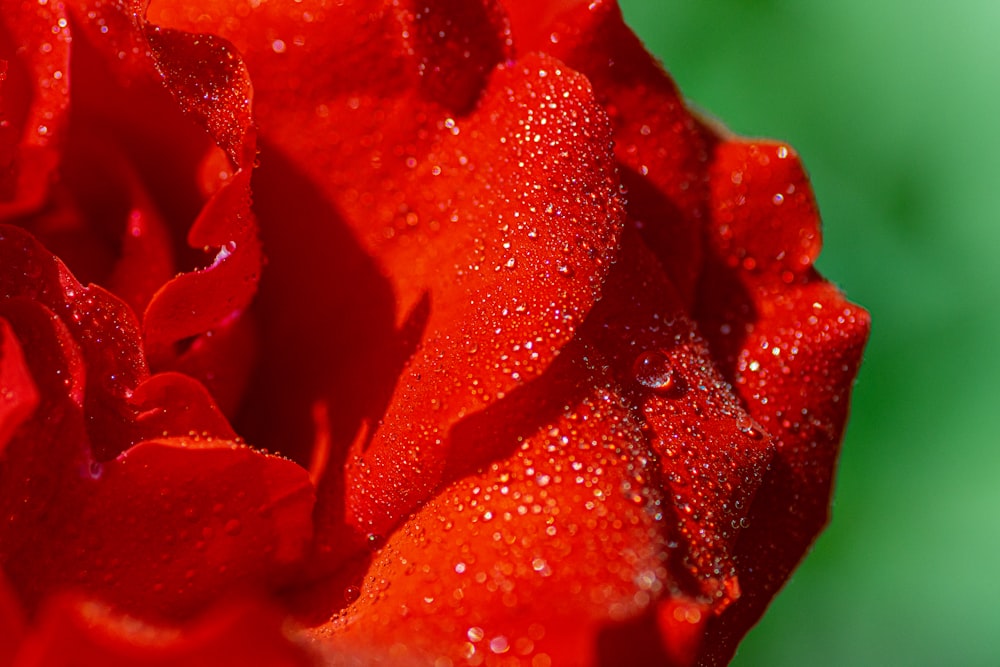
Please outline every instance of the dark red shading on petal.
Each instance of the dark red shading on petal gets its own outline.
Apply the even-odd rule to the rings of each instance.
[[[412,58],[423,96],[428,101],[463,113],[469,110],[476,101],[495,65],[509,59],[512,54],[510,35],[506,16],[499,5],[491,0],[437,0],[426,2],[408,0],[397,4],[399,21],[403,28],[403,52]]]
[[[223,594],[234,590],[263,589],[277,585],[283,569],[300,557],[310,539],[313,490],[305,470],[290,461],[264,455],[235,442],[195,438],[175,438],[138,444],[113,461],[91,468],[90,474],[63,478],[51,498],[29,498],[32,503],[45,505],[45,513],[3,537],[4,567],[18,587],[20,595],[32,609],[48,595],[67,588],[83,588],[130,613],[148,617],[182,618],[192,615]]]
[[[686,107],[676,86],[624,22],[618,4],[612,0],[567,0],[546,4],[540,15],[539,3],[528,0],[508,0],[504,3],[510,13],[515,47],[519,53],[536,50],[552,54],[589,78],[598,100],[607,111],[614,127],[616,156],[622,168],[622,184],[627,188],[628,213],[640,228],[648,244],[660,258],[664,268],[686,307],[692,304],[703,251],[702,229],[706,218],[707,189],[706,168],[709,160],[710,138]]]
[[[21,228],[0,225],[0,299],[29,299],[51,310],[64,323],[79,346],[86,372],[85,376],[85,410],[97,457],[103,460],[116,455],[134,442],[129,432],[132,415],[125,408],[125,399],[137,385],[149,376],[132,310],[100,287],[80,285],[63,264]]]
[[[0,571],[0,666],[9,667],[14,664],[15,656],[26,633],[26,621],[20,604],[9,585],[2,571]]]
[[[98,136],[75,140],[74,149],[83,143],[90,159],[102,154],[100,168],[74,169],[69,165],[85,161],[77,151],[66,151],[65,181],[75,193],[80,216],[87,220],[118,223],[125,218],[124,229],[116,229],[109,234],[115,236],[119,249],[116,260],[107,260],[105,251],[87,237],[97,231],[90,227],[85,231],[75,225],[67,230],[58,229],[62,221],[57,219],[48,231],[35,221],[34,232],[56,243],[49,248],[66,263],[74,267],[89,266],[87,273],[130,306],[135,314],[143,313],[156,291],[175,274],[175,255],[169,227],[125,156],[117,151],[114,144]],[[105,210],[108,202],[119,203],[122,191],[128,191],[127,212]]]
[[[18,544],[44,524],[54,499],[65,489],[67,481],[91,475],[94,460],[86,437],[82,412],[85,369],[79,347],[63,323],[48,309],[36,302],[21,298],[0,300],[0,316],[8,322],[22,349],[40,400],[39,405],[30,419],[22,423],[8,442],[0,469],[0,513],[5,519],[0,525],[0,564],[11,577],[10,582],[21,595],[23,586],[29,583],[20,579],[8,568]],[[45,535],[36,535],[35,549],[52,550]]]
[[[6,222],[14,217],[35,211],[42,205],[58,162],[57,146],[64,138],[68,100],[69,66],[69,31],[63,6],[57,3],[35,3],[6,0],[0,4],[0,60],[5,62],[4,72],[0,79],[0,222]]]
[[[282,613],[260,602],[251,600],[219,606],[182,626],[155,625],[121,613],[100,602],[76,596],[61,596],[45,606],[33,631],[20,650],[16,663],[17,667],[68,667],[80,665],[100,665],[108,667],[166,667],[181,664],[194,667],[215,667],[219,665],[267,665],[277,667],[307,666],[315,664],[311,656],[289,639]]]
[[[0,318],[0,462],[2,462],[4,449],[16,430],[34,411],[38,405],[40,398],[27,366],[22,350],[9,324]]]
[[[241,311],[194,339],[184,353],[172,364],[176,371],[198,378],[208,390],[213,400],[228,418],[237,414],[243,394],[255,366],[247,361],[257,359],[259,345],[254,321]]]
[[[453,442],[452,428],[545,371],[591,309],[616,253],[622,216],[613,169],[609,128],[584,79],[551,59],[530,57],[497,72],[474,114],[458,127],[469,136],[463,152],[488,181],[469,176],[455,195],[450,224],[415,261],[435,267],[435,272],[425,276],[430,294],[430,314],[421,346],[406,367],[383,419],[366,450],[350,463],[347,473],[348,521],[361,532],[383,534],[440,486],[502,454],[476,442]],[[441,169],[458,167],[441,160]]]

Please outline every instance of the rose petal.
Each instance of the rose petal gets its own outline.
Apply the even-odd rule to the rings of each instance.
[[[730,377],[749,412],[774,439],[777,455],[748,516],[749,527],[741,536],[735,553],[743,595],[739,601],[710,624],[703,664],[726,664],[741,637],[756,621],[827,522],[833,477],[851,389],[871,323],[865,311],[847,302],[837,289],[820,278],[811,267],[820,246],[819,219],[812,192],[795,154],[784,144],[724,138],[719,145],[711,172],[713,204],[710,226],[710,250],[699,295],[697,315],[726,376]]]
[[[711,139],[688,110],[675,85],[625,23],[615,0],[564,0],[546,4],[540,17],[537,1],[504,0],[511,17],[513,37],[519,53],[537,49],[551,54],[588,77],[601,104],[607,110],[614,128],[616,155],[622,170],[622,184],[628,189],[628,213],[640,228],[649,246],[655,250],[684,304],[692,305],[702,257],[702,227],[707,216],[707,167]]]
[[[0,241],[0,313],[17,337],[42,404],[14,433],[0,468],[3,516],[0,558],[23,600],[33,609],[43,597],[68,585],[99,591],[114,603],[139,613],[187,616],[230,587],[274,585],[280,571],[301,554],[311,536],[312,490],[306,471],[292,462],[260,454],[230,439],[233,433],[201,385],[186,376],[163,374],[147,378],[136,331],[125,306],[95,286],[82,288],[61,264],[20,228],[4,227]],[[195,432],[194,436],[140,443],[102,466],[91,454],[91,437],[99,450],[108,451],[107,439],[120,446],[161,431],[168,434]],[[118,384],[118,375],[134,379],[131,384]],[[99,383],[104,372],[111,378],[106,386]]]
[[[697,328],[655,257],[633,231],[625,236],[620,268],[606,287],[604,298],[595,313],[602,325],[594,328],[601,348],[605,350],[618,381],[633,389],[629,396],[641,412],[653,449],[659,457],[666,489],[679,517],[679,533],[686,542],[685,566],[700,584],[696,592],[714,603],[716,612],[739,597],[740,589],[733,563],[733,548],[748,517],[750,502],[760,486],[774,448],[763,428],[751,419],[715,363],[710,347]]]
[[[734,371],[736,388],[751,414],[773,437],[778,453],[748,516],[750,526],[741,536],[735,554],[743,597],[710,626],[703,664],[727,664],[744,633],[760,618],[774,594],[783,584],[827,522],[837,455],[847,415],[850,392],[869,330],[868,313],[846,301],[836,288],[825,282],[814,278],[805,283],[779,288],[751,287],[753,316],[740,345]],[[734,330],[741,331],[740,318],[733,316]],[[746,283],[757,282],[740,271]]]
[[[461,113],[468,111],[476,101],[495,65],[509,59],[512,55],[507,20],[499,4],[490,0],[434,0],[430,2],[404,1],[398,3],[397,15],[404,29],[403,49],[413,55],[424,98]]]
[[[227,591],[275,586],[283,568],[300,558],[311,536],[312,487],[304,470],[292,462],[263,455],[233,441],[175,438],[138,444],[113,461],[92,469],[91,477],[63,477],[51,498],[26,497],[32,504],[44,506],[45,512],[29,521],[17,521],[21,529],[3,536],[3,562],[23,598],[32,608],[46,596],[69,587],[81,587],[136,615],[175,618],[188,617]]]
[[[24,298],[32,300],[50,309],[60,317],[79,346],[86,372],[78,376],[87,383],[80,393],[87,419],[87,427],[97,460],[108,460],[134,444],[151,436],[183,435],[192,430],[223,438],[233,437],[233,432],[207,392],[193,379],[180,377],[153,379],[157,388],[134,396],[150,379],[136,323],[130,309],[100,287],[80,285],[61,262],[38,244],[29,234],[16,227],[0,226],[0,299]],[[173,417],[150,419],[149,410],[169,410]],[[168,385],[175,394],[165,394]],[[147,413],[140,418],[138,411]]]
[[[7,667],[14,664],[14,660],[20,644],[26,634],[26,621],[21,606],[9,584],[4,573],[0,569],[0,639],[0,665]]]
[[[189,376],[178,373],[167,372],[152,376],[137,387],[129,398],[129,402],[137,414],[135,419],[136,433],[131,437],[143,440],[153,439],[167,433],[171,434],[192,433],[227,440],[237,440],[237,435],[217,407],[211,395],[204,386]]]
[[[0,223],[34,211],[43,204],[58,158],[55,147],[64,137],[69,90],[69,31],[63,5],[5,1],[0,6],[0,59],[6,65],[0,80]]]
[[[246,361],[256,359],[259,347],[255,322],[240,311],[194,340],[188,348],[172,365],[177,371],[200,380],[222,412],[231,419],[237,414],[246,387],[254,367]]]
[[[453,218],[463,231],[443,232],[432,261],[438,272],[426,277],[432,306],[419,352],[408,363],[385,416],[366,451],[348,467],[348,520],[362,532],[384,533],[440,485],[491,460],[497,453],[483,446],[453,443],[450,431],[457,424],[543,372],[572,336],[593,304],[616,251],[622,213],[616,202],[608,130],[584,80],[553,60],[530,57],[496,75],[474,115],[461,128],[478,140],[467,149],[472,164],[489,174],[491,185],[470,179],[464,196],[479,199],[471,211],[457,202]]]
[[[431,264],[410,262],[417,244],[432,242],[427,230],[448,228],[455,182],[476,165],[458,164],[458,174],[447,174],[439,194],[419,178],[428,176],[437,153],[461,144],[452,134],[454,122],[478,97],[487,75],[508,52],[503,25],[492,2],[355,2],[318,9],[290,3],[260,3],[246,13],[241,3],[223,1],[194,5],[162,1],[151,8],[151,19],[165,27],[218,33],[232,40],[244,54],[255,83],[255,111],[264,130],[261,167],[254,175],[255,209],[261,214],[268,255],[267,277],[256,309],[265,348],[277,351],[262,361],[240,419],[240,429],[255,441],[307,460],[315,437],[311,416],[313,403],[322,402],[330,407],[334,460],[342,461],[363,420],[373,424],[381,417],[403,362],[412,354],[425,318]],[[460,155],[442,155],[454,163]]]
[[[17,667],[67,667],[71,665],[101,665],[109,667],[161,667],[180,665],[212,667],[223,664],[264,664],[279,667],[313,665],[312,657],[289,640],[284,629],[284,618],[280,613],[260,602],[253,600],[216,608],[184,626],[153,625],[120,613],[98,602],[65,595],[45,607],[35,628],[17,655]]]
[[[573,344],[516,402],[533,408],[529,418],[506,422],[500,438],[514,452],[480,472],[455,482],[421,508],[390,537],[363,579],[342,591],[354,604],[311,633],[335,655],[375,653],[388,662],[430,664],[437,658],[478,665],[502,655],[537,664],[595,664],[602,632],[638,617],[678,585],[672,578],[673,558],[680,558],[666,536],[672,527],[655,481],[658,474],[638,421],[623,400],[608,384],[600,352]],[[665,661],[663,650],[654,643],[650,655]]]
[[[716,145],[710,174],[712,211],[709,237],[715,254],[731,267],[742,265],[745,269],[779,273],[784,272],[785,283],[809,270],[819,253],[821,242],[818,213],[812,190],[798,157],[786,143],[732,139],[722,141]]]
[[[142,2],[119,6],[102,3],[82,3],[74,8],[76,40],[73,50],[74,72],[89,83],[74,91],[71,145],[97,132],[110,144],[121,146],[139,179],[171,227],[175,254],[184,273],[173,279],[176,270],[143,276],[141,294],[129,300],[145,310],[143,325],[152,359],[158,368],[171,368],[185,348],[174,349],[174,345],[218,327],[247,305],[254,294],[262,259],[254,221],[249,209],[249,174],[256,148],[250,113],[250,86],[242,62],[226,42],[217,38],[156,29],[145,21]],[[110,249],[121,258],[107,275],[120,281],[134,271],[134,263],[148,253],[151,240],[163,241],[162,229],[136,218],[136,207],[126,202],[119,217],[125,241]],[[209,154],[225,151],[232,161],[219,174],[209,200],[194,176]],[[84,235],[107,225],[88,216],[83,221]],[[88,162],[88,155],[73,161],[74,169]],[[104,206],[117,197],[103,197]],[[184,247],[185,235],[192,247]]]
[[[313,217],[343,219],[391,277],[397,299],[396,322],[419,313],[430,302],[420,353],[403,374],[428,378],[419,384],[398,388],[388,419],[370,449],[376,472],[349,501],[361,532],[385,530],[439,483],[443,451],[427,449],[424,474],[397,480],[387,464],[418,435],[424,442],[466,413],[482,408],[482,397],[502,394],[544,368],[586,311],[608,262],[617,224],[592,224],[592,220],[615,219],[615,200],[606,157],[584,158],[596,167],[571,166],[566,157],[608,150],[597,118],[602,115],[590,100],[579,102],[578,80],[553,60],[526,61],[524,74],[510,70],[483,96],[484,75],[504,54],[504,27],[490,4],[468,3],[457,13],[451,2],[436,2],[414,8],[356,4],[314,15],[292,6],[261,5],[235,27],[220,4],[193,12],[166,3],[156,7],[155,21],[190,29],[216,28],[243,48],[254,80],[261,124],[299,170],[319,185]],[[263,298],[264,345],[272,349],[293,348],[254,381],[264,394],[250,401],[259,408],[297,402],[300,416],[278,422],[302,422],[314,402],[327,396],[328,413],[344,423],[343,410],[359,399],[334,400],[338,375],[345,364],[329,358],[327,337],[305,347],[286,343],[350,324],[294,325],[312,310],[267,299],[267,284]],[[282,214],[280,229],[268,230],[270,280],[290,285],[281,294],[322,286],[314,301],[325,305],[335,282],[312,275],[290,282],[283,276],[300,274],[303,256],[317,252],[280,241],[289,229]],[[365,390],[399,365],[372,358],[356,385],[351,374],[340,374],[340,384]],[[511,352],[484,349],[473,358],[468,350],[491,344],[497,327],[504,326],[519,347]],[[338,470],[353,432],[337,427],[331,470]],[[364,61],[364,77],[351,63],[385,40],[390,58]],[[414,423],[408,417],[433,394],[443,410]],[[261,173],[256,199],[261,210],[268,210],[267,163],[279,158],[272,154]],[[583,301],[570,303],[560,323],[551,308],[582,287]],[[542,279],[529,292],[515,286],[515,278],[534,274]],[[455,76],[449,95],[427,95],[441,86],[439,76]],[[374,487],[397,492],[373,507]],[[328,32],[346,25],[364,25],[339,39]],[[371,342],[361,339],[351,355],[368,356]],[[522,201],[508,204],[497,188],[501,184]],[[452,377],[434,381],[432,370],[448,367]],[[545,230],[561,216],[572,228]],[[562,107],[557,113],[542,104],[545,94]],[[481,105],[466,118],[459,115],[477,98]],[[541,341],[520,338],[544,328]],[[385,398],[368,400],[369,409],[383,407]],[[360,415],[373,423],[382,411]],[[520,78],[540,88],[535,96]],[[299,104],[275,103],[292,95]],[[595,181],[577,176],[589,172]]]
[[[7,320],[0,319],[0,461],[3,461],[3,454],[7,444],[19,426],[32,414],[39,404],[40,398],[27,366],[22,350]]]
[[[148,374],[134,317],[129,308],[98,286],[81,286],[61,262],[47,251],[27,233],[17,227],[0,226],[0,299],[24,298],[32,300],[56,313],[66,325],[78,343],[87,371],[85,396],[89,430],[94,434],[95,453],[100,460],[113,457],[132,443],[128,425],[132,416],[123,410],[125,398]]]

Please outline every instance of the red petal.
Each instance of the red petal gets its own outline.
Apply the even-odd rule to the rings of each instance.
[[[188,243],[195,248],[219,247],[213,263],[205,269],[178,276],[155,295],[143,317],[147,342],[154,354],[159,354],[161,348],[185,338],[203,333],[220,324],[247,306],[255,293],[263,258],[250,208],[250,170],[255,159],[256,145],[251,108],[252,92],[248,75],[241,59],[228,42],[212,35],[199,35],[144,25],[153,57],[165,83],[185,111],[192,113],[207,126],[217,144],[224,149],[237,170],[206,204],[188,234]]]
[[[39,404],[39,394],[26,363],[22,350],[8,322],[0,318],[0,461],[3,461],[3,454],[7,444],[19,426],[32,414]]]
[[[162,26],[219,33],[231,39],[245,55],[255,85],[255,110],[265,134],[260,167],[254,174],[255,209],[260,213],[268,255],[267,275],[256,310],[262,329],[262,347],[276,352],[263,360],[239,426],[256,442],[308,459],[314,437],[310,416],[315,401],[329,403],[336,459],[341,462],[363,419],[373,424],[383,412],[401,367],[419,338],[433,263],[411,261],[418,245],[432,242],[437,231],[449,228],[457,184],[475,165],[456,153],[455,121],[478,97],[487,75],[508,53],[502,17],[490,2],[355,2],[321,8],[262,2],[246,14],[241,3],[222,1],[199,5],[164,2],[153,5],[151,18]],[[436,163],[443,185],[425,182]],[[390,288],[395,288],[398,305],[394,310]]]
[[[182,627],[149,624],[117,612],[98,602],[65,596],[48,605],[42,613],[36,627],[18,655],[17,667],[67,667],[79,665],[101,665],[107,667],[165,667],[182,664],[191,667],[214,667],[225,664],[267,665],[277,667],[306,666],[314,664],[314,660],[286,636],[283,615],[259,602],[251,601],[217,608]]]
[[[130,309],[107,292],[96,286],[82,287],[61,262],[38,244],[29,234],[16,227],[0,226],[0,299],[24,298],[37,302],[54,312],[66,325],[78,344],[87,370],[85,396],[89,430],[93,434],[98,458],[104,459],[112,457],[133,443],[127,429],[132,416],[122,411],[124,400],[138,384],[148,376],[136,323]]]
[[[611,365],[619,381],[636,389],[630,396],[642,414],[653,449],[659,456],[665,487],[678,515],[679,533],[686,542],[685,566],[699,583],[696,593],[715,604],[717,612],[738,597],[740,588],[733,562],[733,547],[747,521],[750,503],[761,484],[774,447],[760,425],[752,420],[717,367],[710,349],[653,255],[633,233],[626,235],[618,274],[610,281],[598,311],[603,325],[595,329],[602,347],[612,359]]]
[[[388,541],[363,579],[343,592],[356,602],[312,634],[338,653],[431,664],[438,657],[467,665],[503,659],[536,664],[595,664],[604,647],[604,634],[638,620],[677,585],[671,576],[677,551],[666,535],[671,525],[654,479],[658,476],[638,421],[608,383],[599,351],[572,344],[543,376],[512,401],[531,410],[530,419],[508,420],[496,438],[517,450],[480,472],[456,482],[423,506]],[[646,636],[645,657],[669,665],[662,649]],[[518,411],[501,403],[494,408]]]
[[[237,436],[214,402],[211,396],[204,386],[189,376],[169,372],[155,375],[139,385],[129,398],[129,402],[137,414],[135,421],[136,431],[132,437],[137,440],[156,439],[165,433],[176,434],[193,433],[225,440],[236,440]]]
[[[36,210],[44,203],[52,175],[59,163],[55,145],[64,138],[69,90],[69,31],[62,5],[19,2],[15,0],[0,3],[0,60],[7,65],[0,79],[0,223]]]
[[[422,376],[422,383],[399,387],[389,419],[370,450],[376,476],[392,475],[390,460],[416,438],[428,441],[456,420],[542,370],[588,308],[614,246],[614,230],[594,222],[618,217],[607,157],[607,136],[589,94],[575,90],[583,84],[553,60],[529,61],[530,72],[506,71],[484,96],[485,75],[506,52],[504,27],[489,4],[439,2],[398,9],[375,3],[324,9],[322,17],[292,6],[262,5],[235,25],[222,4],[196,11],[160,4],[156,20],[172,26],[219,29],[243,48],[254,79],[261,125],[290,160],[278,173],[267,168],[282,157],[264,152],[254,191],[259,210],[270,211],[270,196],[281,197],[272,221],[263,213],[270,258],[261,311],[265,347],[279,351],[260,374],[250,411],[282,425],[280,432],[265,424],[259,442],[288,442],[288,427],[300,433],[312,403],[326,399],[337,422],[331,469],[337,471],[361,418],[373,423],[383,411],[389,384],[409,350],[383,328],[364,338],[349,331],[409,317],[416,335],[400,332],[399,338],[423,339],[421,355],[413,360],[403,377]],[[332,319],[348,299],[329,296],[344,280],[329,275],[345,242],[313,243],[315,234],[288,224],[288,192],[303,192],[293,197],[314,230],[316,219],[347,223],[392,279],[398,303],[394,319],[381,298],[367,310],[363,326]],[[369,481],[350,501],[358,523],[377,522],[360,530],[384,530],[441,482],[443,449],[426,448],[425,475]],[[379,508],[359,499],[375,487],[397,491]],[[508,352],[491,349],[499,325],[519,348]],[[433,415],[419,409],[433,395],[443,408]],[[531,291],[513,283],[523,275],[538,278]],[[347,340],[354,363],[336,358]],[[477,98],[480,105],[468,118],[459,115]],[[267,185],[273,177],[292,182],[281,189]],[[551,94],[560,111],[549,110],[542,96]],[[378,387],[366,401],[351,395]],[[564,303],[564,297],[576,290],[582,298]],[[590,167],[566,160],[579,155]],[[471,359],[469,349],[484,348]],[[447,367],[451,378],[435,372]],[[421,411],[421,421],[406,420]]]
[[[702,228],[706,217],[707,187],[705,170],[708,162],[710,138],[686,107],[674,83],[648,53],[624,21],[614,0],[564,0],[546,4],[540,17],[537,1],[508,0],[504,3],[511,15],[513,36],[519,52],[537,50],[550,53],[589,78],[599,101],[609,113],[614,130],[617,158],[622,169],[622,182],[628,191],[628,212],[662,262],[665,270],[685,304],[692,305],[702,257]]]
[[[115,460],[92,469],[92,478],[64,476],[52,498],[27,498],[34,505],[45,505],[45,511],[3,538],[3,563],[22,596],[32,607],[48,595],[68,587],[83,587],[133,614],[177,618],[191,615],[227,591],[275,586],[283,569],[300,557],[311,536],[312,487],[305,471],[294,463],[260,454],[236,442],[179,438],[138,444]]]
[[[81,383],[86,378],[85,388],[80,392],[87,418],[87,427],[97,460],[107,460],[149,436],[183,435],[192,430],[223,438],[233,437],[233,432],[207,392],[193,379],[176,376],[155,380],[156,389],[141,390],[142,384],[150,381],[139,334],[131,310],[113,296],[95,285],[84,287],[77,282],[62,263],[43,248],[27,233],[16,227],[0,226],[0,299],[29,299],[52,310],[66,325],[79,346],[86,372],[79,375]],[[171,416],[151,418],[149,410],[168,410]],[[140,418],[136,411],[147,413]]]
[[[15,656],[26,633],[26,625],[24,615],[20,604],[9,585],[4,573],[0,570],[0,666],[8,667],[14,664]]]
[[[250,90],[244,66],[222,39],[151,29],[143,18],[143,8],[138,1],[127,6],[101,4],[75,8],[72,73],[86,84],[74,87],[67,141],[60,169],[61,182],[44,214],[18,220],[66,256],[81,275],[122,290],[122,296],[141,310],[159,290],[145,329],[158,366],[167,366],[176,360],[171,345],[184,338],[200,335],[223,322],[248,304],[254,292],[261,259],[255,224],[249,210],[248,176],[237,177],[240,169],[251,167],[256,148],[250,115]],[[206,204],[194,175],[208,153],[226,150],[233,159],[222,188],[212,188],[216,196]],[[203,270],[186,273],[174,282],[173,245],[184,269],[209,263]],[[208,130],[208,134],[180,115],[186,110]],[[183,238],[192,226],[190,238],[198,253],[183,247]],[[111,148],[97,152],[85,150],[90,142]],[[105,179],[94,185],[93,173]],[[28,64],[39,61],[29,52]],[[187,309],[175,304],[185,300]],[[106,175],[113,175],[111,188]]]
[[[810,267],[820,248],[819,220],[810,186],[794,153],[781,143],[727,140],[719,145],[711,172],[713,200],[710,241],[713,256],[707,261],[697,315],[725,372],[730,377],[750,413],[774,438],[777,456],[747,518],[751,527],[742,534],[735,555],[744,596],[710,625],[703,662],[720,665],[730,659],[740,638],[757,620],[828,520],[832,480],[846,417],[850,391],[870,327],[867,312],[845,301],[838,290],[818,277]]]
[[[227,417],[235,417],[254,366],[246,361],[256,359],[258,347],[255,323],[243,313],[239,313],[195,339],[190,346],[176,361],[173,365],[177,371],[199,379],[208,390],[213,400]]]
[[[499,452],[474,442],[455,442],[451,433],[456,424],[482,410],[545,371],[591,308],[614,257],[622,218],[613,176],[608,129],[585,81],[553,60],[532,57],[497,74],[481,100],[478,110],[460,127],[477,140],[464,149],[472,164],[488,175],[489,183],[467,177],[464,192],[455,196],[455,227],[445,231],[422,253],[437,272],[424,276],[432,305],[420,349],[410,362],[367,451],[347,469],[347,503],[350,522],[361,532],[384,533],[441,485],[493,459]],[[474,199],[474,207],[463,207],[460,197]]]
[[[746,269],[784,274],[785,283],[809,270],[819,253],[821,242],[818,212],[810,185],[798,157],[791,148],[783,143],[735,139],[720,142],[716,147],[710,174],[712,201],[710,237],[714,253],[730,267],[741,266]]]
[[[837,289],[825,282],[815,279],[803,284],[777,289],[751,288],[754,317],[740,346],[735,369],[736,387],[752,415],[768,430],[777,445],[777,455],[749,514],[750,528],[740,537],[735,556],[744,597],[711,625],[704,664],[723,664],[730,659],[741,636],[760,618],[774,594],[778,591],[827,522],[837,455],[847,415],[850,392],[869,330],[868,313],[846,301]]]
[[[407,0],[398,3],[397,16],[404,29],[403,49],[413,56],[414,74],[419,76],[423,97],[429,101],[463,113],[471,109],[485,85],[495,65],[509,59],[512,55],[506,17],[498,3],[488,0],[436,0],[429,2]]]

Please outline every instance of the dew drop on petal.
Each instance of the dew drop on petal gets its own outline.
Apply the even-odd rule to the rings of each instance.
[[[666,392],[673,388],[675,381],[673,367],[666,355],[658,351],[647,351],[638,356],[633,365],[633,373],[637,382],[643,386],[658,392]]]
[[[489,645],[492,652],[496,654],[502,654],[507,652],[510,647],[508,639],[504,636],[500,635],[491,639]]]
[[[746,435],[755,440],[760,440],[763,436],[763,428],[754,420],[750,416],[745,414],[742,414],[737,417],[737,428]]]

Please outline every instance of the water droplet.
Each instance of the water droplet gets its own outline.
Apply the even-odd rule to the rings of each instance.
[[[384,545],[385,541],[384,536],[374,533],[369,533],[366,537],[366,541],[369,548],[373,551],[379,549]]]
[[[473,626],[475,627],[470,627],[467,631],[467,636],[470,642],[478,642],[482,640],[485,634],[482,628]]]
[[[236,535],[240,533],[242,529],[242,525],[240,521],[234,518],[227,521],[224,527],[224,531],[229,535]]]
[[[510,648],[508,639],[504,636],[500,635],[491,639],[489,645],[492,652],[496,654],[502,654],[507,652]]]
[[[361,592],[359,587],[353,585],[345,587],[344,592],[344,597],[345,601],[349,604],[354,602],[360,598]]]
[[[750,416],[745,414],[742,414],[737,417],[737,428],[754,440],[760,440],[763,436],[763,428],[754,420]]]
[[[674,372],[669,359],[660,351],[647,351],[638,356],[633,365],[633,373],[636,380],[639,384],[658,392],[667,392],[673,388],[675,384]]]

